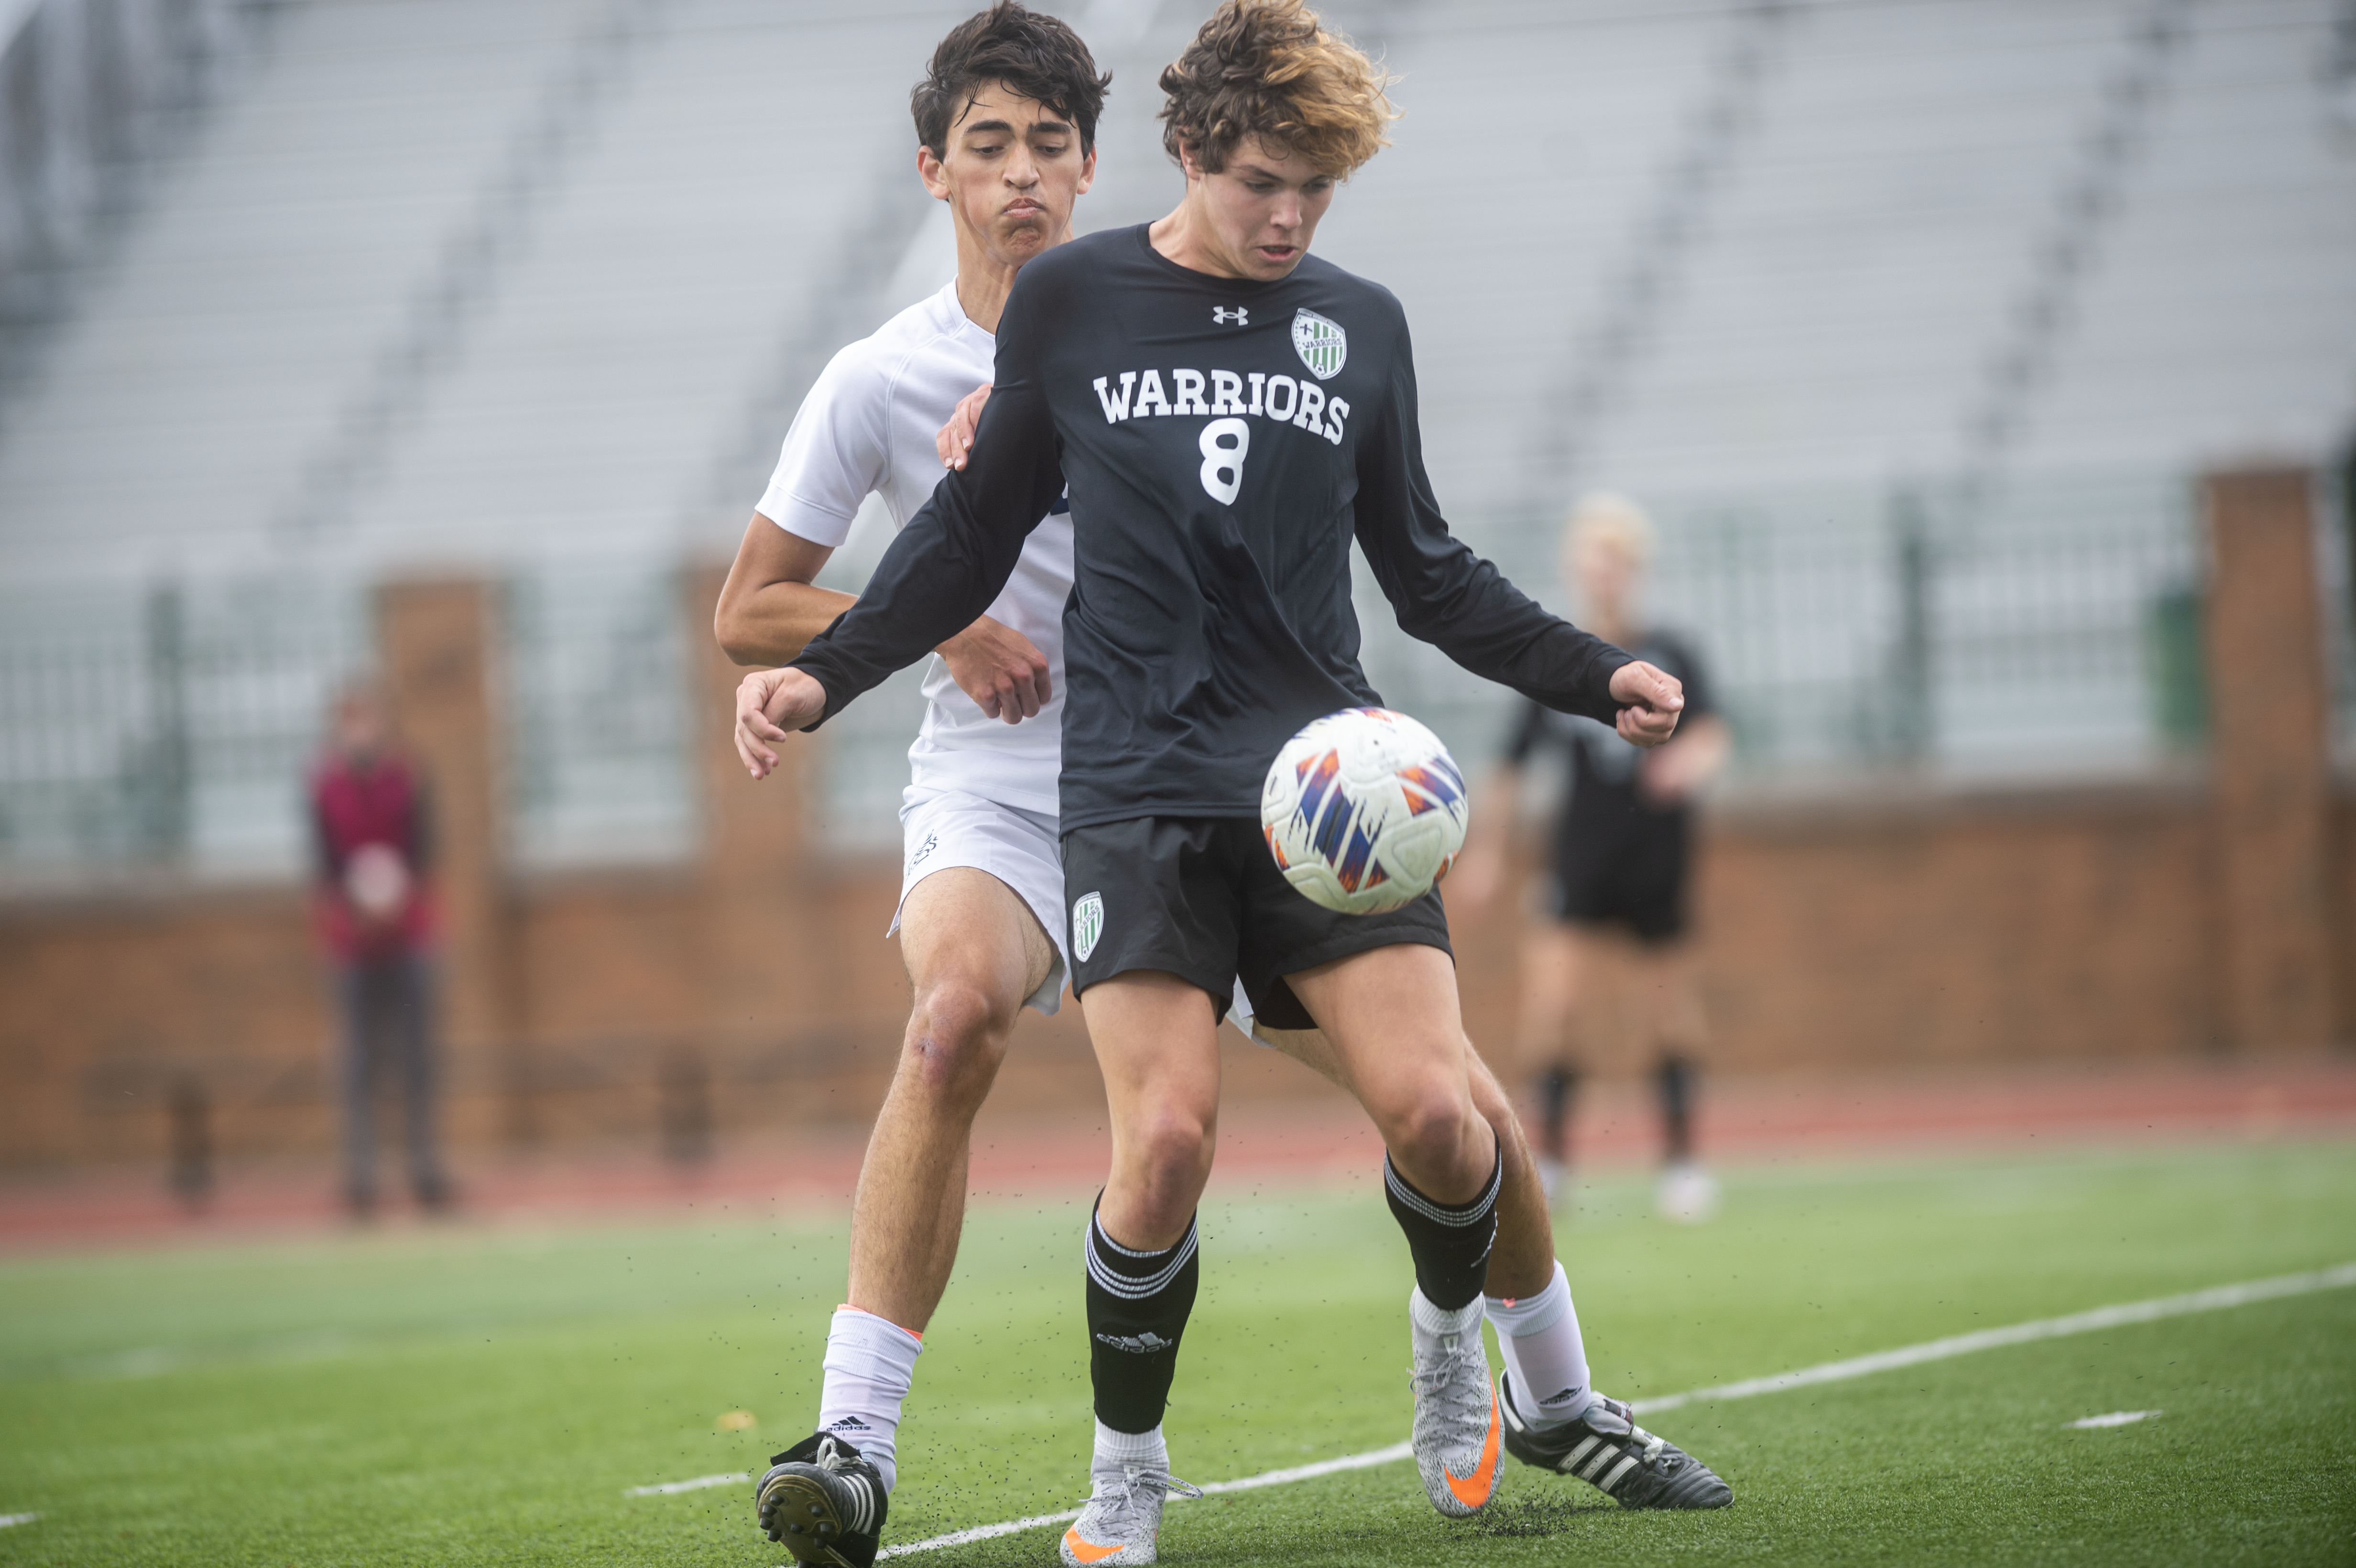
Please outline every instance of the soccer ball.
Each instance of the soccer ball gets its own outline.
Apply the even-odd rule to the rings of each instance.
[[[1339,710],[1309,723],[1281,749],[1266,775],[1261,807],[1264,834],[1270,854],[1288,882],[1313,902],[1339,912],[1365,915],[1400,908],[1427,893],[1446,872],[1464,842],[1468,818],[1467,791],[1462,773],[1445,747],[1429,729],[1406,715],[1376,707]]]

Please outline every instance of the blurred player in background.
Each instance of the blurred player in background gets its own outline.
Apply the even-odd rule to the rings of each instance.
[[[431,947],[434,922],[427,880],[433,848],[429,798],[419,774],[393,745],[382,694],[369,682],[355,682],[338,692],[332,709],[329,744],[309,781],[316,919],[331,957],[333,987],[340,1022],[336,1078],[345,1126],[345,1200],[356,1217],[369,1217],[378,1202],[374,1095],[379,1080],[389,1074],[397,1082],[402,1102],[408,1173],[415,1200],[429,1210],[445,1207],[453,1194],[440,1163],[435,1127],[434,997]]]
[[[1451,886],[1461,907],[1475,911],[1495,894],[1527,763],[1542,748],[1565,752],[1569,775],[1555,816],[1548,869],[1524,946],[1518,1040],[1524,1068],[1539,1067],[1540,1166],[1550,1199],[1563,1179],[1579,1072],[1634,1066],[1571,1050],[1572,1025],[1602,966],[1620,962],[1641,1010],[1641,1044],[1648,1049],[1664,1124],[1665,1163],[1657,1199],[1663,1215],[1695,1222],[1715,1211],[1717,1188],[1698,1163],[1692,1129],[1696,1080],[1708,1033],[1687,933],[1695,795],[1720,771],[1730,751],[1730,731],[1711,707],[1709,686],[1690,647],[1679,637],[1642,622],[1640,587],[1655,542],[1649,518],[1626,498],[1599,494],[1579,503],[1565,528],[1562,567],[1583,625],[1680,679],[1687,706],[1673,741],[1646,752],[1631,745],[1606,725],[1525,701]],[[1616,1046],[1627,1030],[1582,1029],[1590,1054]]]
[[[1501,1451],[1583,1476],[1631,1506],[1720,1507],[1725,1484],[1590,1387],[1564,1275],[1547,1252],[1543,1298],[1483,1302],[1510,1147],[1480,1112],[1438,897],[1356,917],[1319,909],[1284,882],[1262,842],[1258,808],[1267,761],[1307,719],[1378,699],[1356,665],[1349,547],[1356,539],[1405,627],[1472,668],[1656,744],[1674,731],[1682,699],[1673,678],[1545,613],[1447,532],[1424,478],[1405,319],[1390,293],[1307,254],[1337,184],[1381,146],[1390,112],[1380,71],[1293,0],[1229,0],[1163,76],[1165,144],[1186,173],[1184,199],[1160,222],[1088,236],[1026,267],[1007,301],[991,395],[967,467],[944,482],[886,551],[864,595],[784,670],[747,679],[737,733],[756,772],[776,761],[769,746],[841,709],[1001,592],[1043,509],[1069,485],[1077,570],[1065,620],[1070,676],[1059,810],[1076,979],[1112,1104],[1114,1167],[1087,1234],[1085,1282],[1098,1422],[1090,1501],[1062,1542],[1067,1565],[1151,1563],[1171,1478],[1162,1419],[1199,1274],[1195,1211],[1215,1147],[1220,1022],[1239,976],[1263,1025],[1317,1032],[1387,1144],[1386,1190],[1412,1256],[1413,1450],[1434,1506],[1462,1517],[1494,1496]],[[1505,1342],[1508,1380],[1493,1384],[1479,1335],[1485,1307]]]
[[[896,1478],[896,1434],[923,1335],[946,1289],[962,1232],[972,1120],[991,1089],[1021,1008],[1055,1012],[1066,976],[1056,819],[1063,684],[1061,613],[1074,577],[1069,509],[1051,500],[989,609],[935,649],[904,803],[904,883],[894,921],[915,997],[899,1065],[873,1133],[855,1196],[848,1292],[829,1333],[816,1432],[775,1459],[756,1489],[760,1522],[802,1562],[872,1563]],[[799,410],[720,599],[714,631],[738,663],[775,665],[794,657],[854,601],[813,582],[872,494],[904,528],[942,477],[937,438],[960,399],[991,378],[998,320],[1019,268],[1070,238],[1073,207],[1094,178],[1094,134],[1106,85],[1083,41],[1059,20],[1003,3],[960,24],[939,45],[912,97],[918,177],[951,211],[958,258],[955,282],[834,357]],[[749,749],[741,699],[737,744],[755,777],[766,775],[766,750]]]

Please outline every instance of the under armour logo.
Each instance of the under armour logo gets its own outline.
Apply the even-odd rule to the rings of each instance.
[[[1231,321],[1236,325],[1248,325],[1248,308],[1238,307],[1231,310],[1222,307],[1215,307],[1214,312],[1215,324],[1226,324]]]

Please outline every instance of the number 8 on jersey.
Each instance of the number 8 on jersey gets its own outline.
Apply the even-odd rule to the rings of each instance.
[[[1250,444],[1250,429],[1243,419],[1228,417],[1213,420],[1201,432],[1198,445],[1205,458],[1199,475],[1205,491],[1221,505],[1233,506],[1240,491],[1243,464]]]

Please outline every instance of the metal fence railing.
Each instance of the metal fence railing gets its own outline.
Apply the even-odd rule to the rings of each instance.
[[[2143,773],[2202,742],[2205,727],[2200,644],[2199,562],[2190,487],[2169,475],[2050,475],[2009,485],[1967,529],[1938,530],[1905,492],[1861,486],[1767,489],[1745,496],[1646,496],[1660,542],[1648,597],[1650,618],[1685,633],[1698,651],[1737,737],[1736,786],[1906,767],[1946,778],[2032,779]],[[1368,670],[1389,701],[1430,717],[1451,745],[1484,756],[1503,737],[1515,699],[1402,635],[1368,584],[1360,592]],[[1462,531],[1526,589],[1559,611],[1570,609],[1557,579],[1558,517],[1522,515],[1470,519]]]
[[[710,634],[686,624],[686,600],[679,572],[659,562],[532,565],[509,577],[504,601],[509,850],[518,863],[530,868],[672,859],[690,853],[695,839],[696,716],[691,712],[687,637]]]
[[[366,596],[356,587],[286,578],[233,582],[13,592],[0,607],[0,880],[35,883],[155,871],[276,876],[294,874],[305,854],[299,787],[336,681],[365,663],[369,643]]]
[[[266,577],[133,587],[109,586],[0,594],[0,886],[39,887],[159,874],[283,879],[301,875],[308,850],[303,788],[337,684],[370,667],[375,652],[369,590],[363,582]],[[509,578],[502,598],[501,712],[510,859],[526,868],[673,859],[691,850],[696,825],[683,603],[678,573],[670,565],[525,567]]]

